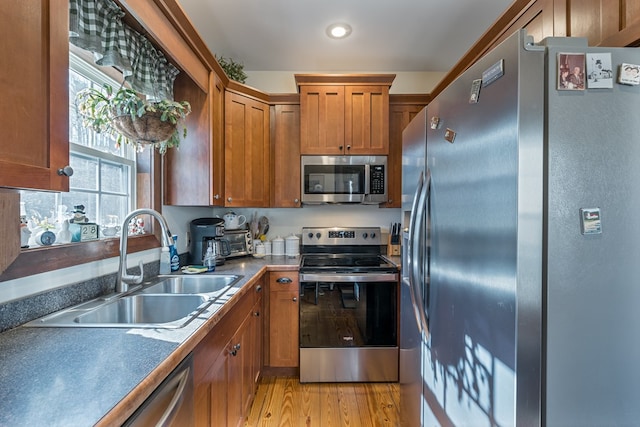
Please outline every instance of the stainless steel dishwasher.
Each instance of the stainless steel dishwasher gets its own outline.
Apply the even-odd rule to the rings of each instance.
[[[139,427],[155,426],[159,427],[180,426],[194,426],[193,378],[193,367],[192,356],[190,355],[184,359],[124,424],[124,426]]]

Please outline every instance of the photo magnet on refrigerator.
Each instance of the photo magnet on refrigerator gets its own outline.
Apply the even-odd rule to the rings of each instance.
[[[618,83],[628,85],[640,85],[640,65],[634,64],[623,63],[620,65]]]

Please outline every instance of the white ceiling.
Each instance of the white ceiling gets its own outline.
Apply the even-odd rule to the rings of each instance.
[[[448,71],[507,8],[513,0],[178,0],[213,54],[232,58],[237,62],[244,64],[246,71],[359,72],[385,72]],[[334,22],[346,22],[352,26],[353,32],[346,40],[332,40],[325,35],[326,28]]]

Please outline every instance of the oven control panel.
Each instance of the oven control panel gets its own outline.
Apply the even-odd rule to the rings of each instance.
[[[381,245],[380,231],[380,227],[302,227],[302,245],[327,245],[331,246],[340,245]]]

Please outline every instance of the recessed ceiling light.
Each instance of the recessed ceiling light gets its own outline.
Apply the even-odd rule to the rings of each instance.
[[[346,24],[332,24],[327,28],[326,32],[328,36],[332,38],[339,39],[345,38],[351,34],[352,29],[350,25]]]

